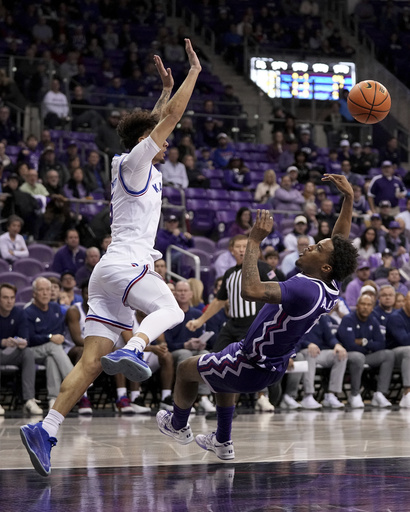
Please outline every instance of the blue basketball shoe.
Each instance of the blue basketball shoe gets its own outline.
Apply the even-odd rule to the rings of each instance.
[[[51,450],[57,443],[57,439],[53,437],[50,437],[46,430],[42,426],[42,422],[25,425],[20,428],[20,433],[22,441],[29,454],[30,458],[35,470],[42,476],[48,476],[51,471],[51,467],[50,458]]]
[[[106,374],[113,375],[121,373],[128,379],[135,382],[141,382],[146,380],[151,377],[152,373],[150,368],[143,359],[143,352],[136,352],[136,349],[132,351],[124,349],[119,349],[101,358],[101,364]]]

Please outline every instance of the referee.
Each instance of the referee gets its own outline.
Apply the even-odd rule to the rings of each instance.
[[[216,296],[199,318],[187,322],[186,327],[193,332],[199,328],[229,303],[229,319],[222,328],[212,349],[213,352],[219,352],[232,343],[240,341],[245,338],[247,332],[253,321],[262,307],[264,303],[252,302],[245,300],[241,297],[242,269],[242,264],[248,241],[248,237],[244,235],[237,235],[230,240],[231,252],[237,264],[229,269],[225,272],[221,286]],[[258,259],[258,268],[261,281],[272,281],[277,280],[276,276],[270,265]],[[266,404],[266,411],[268,406],[271,404]]]

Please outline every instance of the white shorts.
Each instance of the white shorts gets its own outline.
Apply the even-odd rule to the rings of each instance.
[[[159,274],[150,269],[150,263],[137,263],[115,262],[105,258],[96,265],[91,276],[89,286],[88,313],[86,319],[85,331],[84,336],[96,336],[108,338],[116,343],[122,331],[132,331],[134,314],[133,310],[140,310],[147,314],[157,309],[156,303],[164,296],[170,296],[174,299],[170,290]],[[132,301],[130,296],[132,290]]]

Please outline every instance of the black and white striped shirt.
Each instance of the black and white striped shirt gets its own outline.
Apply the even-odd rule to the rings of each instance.
[[[245,322],[248,323],[254,319],[264,303],[246,301],[241,297],[242,265],[236,265],[225,272],[221,286],[216,298],[222,301],[229,300],[229,315],[236,323],[241,324]],[[265,262],[258,260],[258,268],[261,281],[270,281],[277,280],[271,267]]]

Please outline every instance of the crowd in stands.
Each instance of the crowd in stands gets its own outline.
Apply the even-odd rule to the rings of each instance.
[[[232,127],[242,123],[242,107],[233,86],[212,79],[206,68],[193,99],[195,115],[186,114],[173,134],[165,163],[160,166],[163,177],[164,216],[155,246],[165,255],[170,244],[201,256],[201,282],[193,278],[192,266],[176,251],[172,251],[170,268],[160,259],[154,268],[168,283],[185,314],[185,321],[156,341],[149,350],[150,363],[161,376],[159,407],[170,408],[175,365],[190,355],[213,350],[223,339],[240,338],[259,307],[253,304],[245,316],[234,307],[238,288],[227,286],[227,276],[240,275],[241,259],[257,207],[273,209],[275,223],[271,234],[261,244],[260,272],[264,279],[285,280],[298,272],[295,263],[301,250],[328,237],[336,221],[341,201],[336,189],[320,180],[325,172],[344,174],[354,189],[354,215],[351,237],[360,257],[357,273],[343,284],[343,302],[300,341],[297,360],[308,360],[307,374],[291,373],[283,385],[282,408],[300,408],[297,400],[303,391],[302,407],[320,408],[315,376],[317,364],[332,371],[323,406],[342,408],[344,371],[354,373],[349,400],[350,407],[362,407],[361,374],[369,368],[380,373],[372,405],[385,408],[393,371],[400,369],[405,390],[399,405],[409,407],[408,353],[402,339],[409,339],[410,225],[410,174],[405,170],[396,137],[389,138],[383,148],[359,143],[354,127],[344,135],[335,128],[327,131],[329,147],[317,147],[313,129],[280,107],[274,109],[272,144],[237,143],[230,137]],[[17,58],[14,77],[0,69],[0,204],[4,233],[0,235],[0,365],[14,365],[22,368],[22,398],[26,413],[40,414],[34,387],[35,364],[46,366],[48,407],[52,405],[62,380],[81,355],[83,326],[87,309],[87,280],[110,243],[109,198],[109,173],[104,161],[123,151],[116,129],[126,108],[152,108],[162,87],[151,58],[158,52],[175,72],[176,83],[185,64],[183,46],[184,28],[175,33],[165,26],[166,12],[162,3],[137,2],[130,11],[128,2],[84,2],[80,11],[74,1],[54,7],[52,3],[1,6],[0,46],[5,54]],[[204,0],[196,8],[204,24],[212,25],[220,36],[218,47],[237,56],[245,37],[256,43],[343,55],[352,53],[331,22],[321,23],[317,2],[280,2],[237,9],[227,0],[220,9]],[[137,383],[129,386],[120,376],[117,380],[117,409],[123,413],[151,412]],[[24,107],[29,104],[40,104],[44,127],[38,139],[33,133],[23,137],[9,104]],[[255,399],[257,411],[272,411],[273,396],[278,397],[277,390],[265,390]],[[328,122],[350,121],[343,95],[339,103],[333,103]],[[197,408],[208,413],[215,412],[209,389],[201,389]],[[92,403],[86,394],[77,406],[80,413],[92,413]],[[189,280],[169,280],[168,270]],[[206,331],[215,333],[205,342],[202,336]]]

